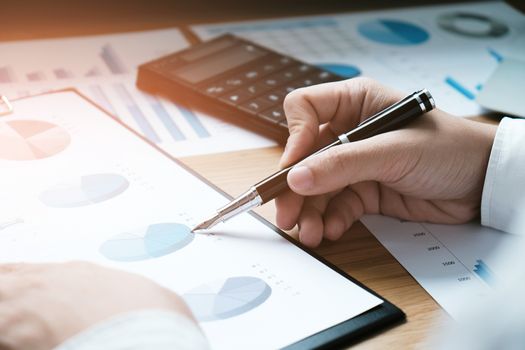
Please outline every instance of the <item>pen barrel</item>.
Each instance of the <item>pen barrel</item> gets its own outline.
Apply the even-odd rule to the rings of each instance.
[[[281,194],[289,189],[287,182],[287,175],[289,171],[293,166],[288,167],[277,172],[266,178],[254,186],[259,194],[262,200],[261,205],[275,198]]]

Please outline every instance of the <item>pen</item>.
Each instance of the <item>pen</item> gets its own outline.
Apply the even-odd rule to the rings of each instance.
[[[436,106],[433,98],[427,90],[424,89],[413,93],[400,101],[390,106],[378,113],[366,119],[359,124],[352,130],[339,136],[337,140],[315,152],[313,155],[320,153],[330,148],[347,143],[357,141],[400,128],[409,122],[430,111]],[[273,174],[253,186],[247,191],[223,207],[217,210],[215,214],[210,218],[202,222],[193,228],[192,232],[210,228],[239,214],[266,203],[272,200],[285,191],[289,189],[287,182],[287,175],[292,167],[308,157],[306,157],[292,165]]]

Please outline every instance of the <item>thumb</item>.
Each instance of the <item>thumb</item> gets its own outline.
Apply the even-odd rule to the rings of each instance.
[[[307,158],[292,168],[289,173],[287,179],[290,188],[296,193],[307,196],[323,194],[343,188],[349,185],[364,181],[390,182],[400,178],[404,169],[408,169],[406,165],[410,163],[411,153],[409,147],[403,147],[403,137],[396,132],[383,134],[367,139],[333,147],[321,153]]]

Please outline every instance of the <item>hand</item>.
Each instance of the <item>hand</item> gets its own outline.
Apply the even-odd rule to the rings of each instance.
[[[75,262],[63,264],[18,264],[0,265],[0,349],[22,349],[45,350],[54,348],[70,337],[95,324],[118,314],[141,309],[163,309],[181,313],[191,317],[191,313],[179,297],[173,293],[140,276],[124,272],[104,268],[88,263]]]
[[[455,117],[439,110],[434,110],[402,129],[375,136],[369,139],[338,146],[303,161],[294,167],[288,174],[288,183],[292,191],[287,192],[276,199],[277,214],[276,221],[278,226],[287,231],[298,224],[300,241],[309,246],[317,246],[324,237],[331,240],[339,239],[363,214],[381,214],[407,220],[454,224],[467,222],[478,215],[484,178],[496,127]],[[319,85],[294,91],[287,96],[284,103],[290,134],[281,162],[282,167],[292,164],[356,126],[359,122],[402,99],[404,95],[365,78],[356,78],[350,80]]]

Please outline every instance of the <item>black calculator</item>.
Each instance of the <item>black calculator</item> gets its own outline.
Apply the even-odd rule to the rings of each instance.
[[[164,96],[179,104],[226,120],[272,138],[284,145],[289,134],[283,107],[283,102],[286,95],[295,89],[321,83],[345,79],[335,74],[289,56],[283,55],[254,43],[230,34],[226,34],[211,40],[141,65],[138,70],[137,87],[147,92]]]

